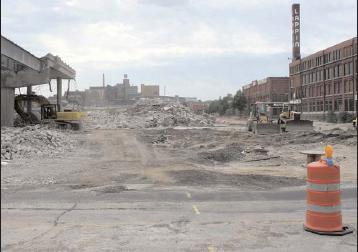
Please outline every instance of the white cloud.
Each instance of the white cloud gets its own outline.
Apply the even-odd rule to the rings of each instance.
[[[217,59],[231,57],[240,59],[248,56],[257,58],[257,62],[251,62],[253,70],[261,58],[273,58],[280,54],[289,56],[291,51],[290,1],[284,0],[124,0],[108,0],[104,1],[84,0],[44,1],[40,4],[29,0],[3,0],[0,7],[5,7],[1,14],[3,34],[9,34],[10,38],[32,52],[40,52],[40,57],[49,52],[58,55],[77,70],[79,78],[91,84],[92,72],[112,71],[134,69],[138,72],[143,72],[143,76],[153,76],[148,71],[168,67],[173,73],[173,80],[165,79],[161,81],[175,83],[177,92],[196,87],[197,93],[206,82],[214,94],[220,91],[216,86],[222,81],[213,76],[211,80],[203,80],[206,69],[200,68],[190,79],[191,83],[198,83],[186,89],[180,84],[184,77],[176,74],[181,64],[189,63],[194,59],[213,62]],[[302,22],[302,53],[307,54],[354,36],[356,29],[356,1],[348,0],[338,5],[335,0],[319,1],[301,0]],[[258,72],[253,71],[250,76],[243,73],[238,78],[257,79]],[[233,66],[217,63],[218,71]],[[228,82],[232,83],[233,76],[224,76]],[[287,66],[283,64],[282,72],[287,73]],[[274,74],[266,67],[267,76]],[[322,5],[322,13],[315,10]],[[265,69],[262,69],[261,75],[265,75]],[[169,91],[170,83],[166,83]]]

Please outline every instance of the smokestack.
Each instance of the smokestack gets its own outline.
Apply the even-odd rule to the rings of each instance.
[[[105,76],[103,72],[103,89],[105,86]]]
[[[294,3],[296,4],[292,4],[292,60],[297,60],[301,58],[300,51],[300,4]]]

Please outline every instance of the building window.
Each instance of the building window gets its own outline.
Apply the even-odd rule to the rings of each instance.
[[[349,103],[348,110],[350,111],[354,111],[354,100],[353,99],[349,99]]]
[[[339,74],[339,76],[343,76],[344,74],[344,68],[343,70],[344,66],[343,65],[339,65],[339,70],[338,68]]]
[[[320,101],[320,111],[323,111],[323,101]]]
[[[337,85],[337,90],[338,92],[336,93],[341,93],[342,92],[341,87],[341,82],[338,82]]]
[[[341,111],[343,109],[342,106],[342,102],[341,98],[336,98],[334,102],[334,111]]]
[[[330,100],[327,101],[326,99],[325,104],[325,110],[328,111],[332,111],[332,101]]]
[[[353,62],[350,62],[349,65],[349,75],[353,73]]]
[[[333,78],[335,78],[339,77],[339,68],[340,67],[336,66],[334,68]]]

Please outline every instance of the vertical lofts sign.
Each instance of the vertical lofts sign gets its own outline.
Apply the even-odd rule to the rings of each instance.
[[[300,58],[300,5],[298,4],[293,4],[292,7],[292,56],[293,60],[301,59]]]

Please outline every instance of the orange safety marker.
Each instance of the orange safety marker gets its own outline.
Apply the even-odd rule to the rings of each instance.
[[[325,157],[315,162],[309,163],[307,167],[307,201],[306,220],[304,226],[304,230],[323,235],[344,235],[353,232],[352,228],[342,225],[341,205],[340,194],[341,194],[340,187],[340,167],[333,163],[333,148],[329,144],[325,149]]]

